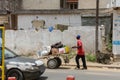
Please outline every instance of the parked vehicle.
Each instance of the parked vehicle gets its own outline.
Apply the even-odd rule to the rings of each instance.
[[[37,60],[26,57],[16,55],[16,53],[11,50],[7,48],[5,48],[5,71],[6,79],[9,77],[16,77],[16,80],[24,80],[28,79],[28,80],[32,79],[36,79],[40,77],[45,71],[46,67],[45,69],[44,63],[40,60]]]

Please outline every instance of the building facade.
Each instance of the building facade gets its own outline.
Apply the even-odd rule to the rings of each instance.
[[[113,34],[112,41],[113,51],[112,52],[114,53],[116,60],[120,60],[120,34],[119,36],[120,32],[120,0],[112,0],[113,16],[113,28],[112,26],[113,30]]]
[[[35,28],[36,26],[44,28],[54,27],[59,24],[62,25],[64,25],[70,27],[88,26],[96,26],[96,0],[0,0],[0,23],[5,25],[6,29],[19,30],[30,30]],[[109,37],[111,33],[112,27],[113,17],[113,13],[111,9],[112,3],[113,0],[99,0],[99,26],[104,25],[105,27],[105,37],[107,37],[107,42],[109,39]]]
[[[66,16],[68,21],[67,25],[74,26],[69,24],[71,24],[70,19],[72,19],[73,23],[74,24],[76,23],[73,22],[76,22],[80,27],[82,24],[82,20],[80,19],[84,19],[85,15],[86,17],[90,17],[91,16],[95,18],[96,12],[96,0],[0,0],[0,4],[1,4],[0,8],[1,12],[0,14],[1,14],[0,18],[4,18],[4,19],[0,22],[5,24],[7,28],[5,29],[18,29],[20,28],[19,21],[19,16],[28,15],[27,17],[32,15],[33,16],[36,18],[37,16],[48,15],[53,16],[53,18],[55,18],[54,14],[57,15],[58,18],[64,15],[66,19]],[[110,14],[106,14],[105,9],[106,11],[109,7],[111,5],[109,0],[103,0],[105,1],[100,1],[99,3],[100,11],[100,15],[103,16],[111,16]],[[79,18],[79,19],[76,20],[74,16],[70,17],[69,17],[71,14],[76,16],[77,14]],[[52,23],[50,22],[55,20],[51,19],[53,20],[49,19],[51,20],[46,21],[46,24]],[[48,26],[51,26],[56,25],[54,24],[50,25]],[[5,18],[4,15],[8,17]],[[80,20],[79,23],[78,22],[78,20]],[[95,24],[96,23],[92,24],[95,25]],[[62,17],[61,20],[62,22]],[[59,18],[58,21],[59,23]],[[64,20],[63,23],[64,25]],[[60,24],[62,23],[61,21]],[[86,2],[88,3],[85,3]],[[79,17],[80,16],[82,17]],[[4,21],[5,20],[5,23]]]

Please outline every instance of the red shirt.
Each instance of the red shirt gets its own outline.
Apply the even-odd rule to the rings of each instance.
[[[78,41],[77,39],[77,47],[80,47],[78,48],[77,49],[77,54],[80,55],[84,55],[84,51],[82,43],[83,42],[79,39]]]

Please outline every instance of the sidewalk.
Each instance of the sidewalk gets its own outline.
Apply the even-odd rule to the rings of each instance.
[[[111,64],[103,64],[95,62],[92,62],[86,61],[87,66],[93,68],[102,68],[115,69],[120,69],[120,62],[114,62]],[[76,65],[74,58],[69,60],[71,61],[70,62],[66,64],[65,64],[63,60],[62,61],[62,65],[60,66],[68,66],[75,67]],[[46,64],[47,64],[47,59],[40,59]],[[82,65],[81,59],[80,61],[80,65]]]
[[[110,64],[103,64],[95,62],[92,62],[86,61],[87,66],[90,67],[103,68],[118,69],[120,69],[120,62],[114,62]],[[68,62],[67,66],[76,66],[75,60],[73,59],[71,59],[69,63]],[[82,65],[82,62],[80,60],[80,65]]]

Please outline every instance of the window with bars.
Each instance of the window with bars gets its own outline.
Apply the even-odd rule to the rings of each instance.
[[[61,2],[60,1],[61,7],[61,8],[72,9],[78,9],[78,0],[60,0]]]
[[[78,9],[78,0],[68,0],[66,1],[67,5],[67,8],[70,9]]]
[[[67,3],[67,8],[70,9],[78,9],[78,3]]]

